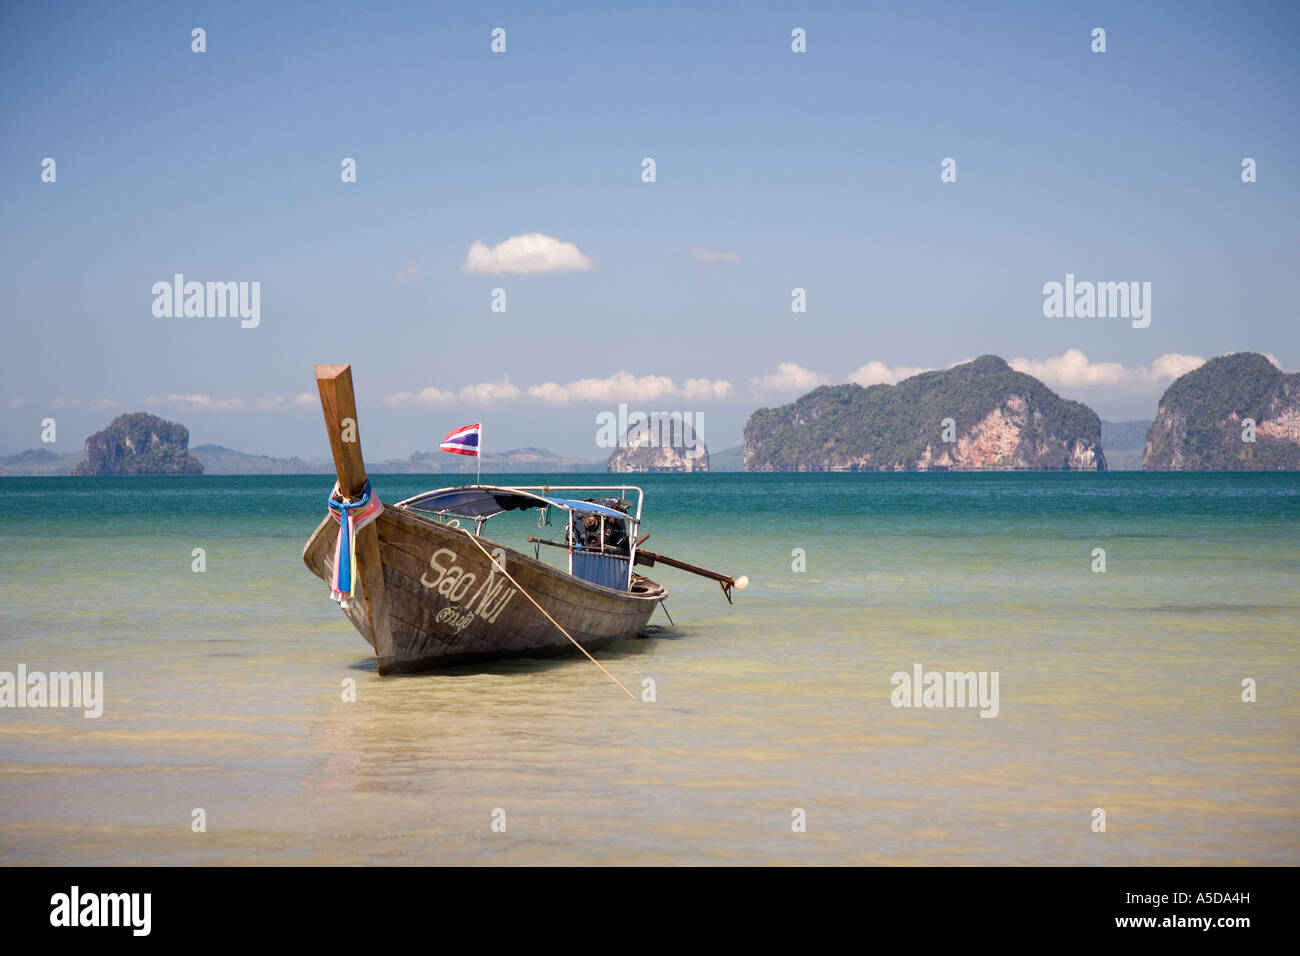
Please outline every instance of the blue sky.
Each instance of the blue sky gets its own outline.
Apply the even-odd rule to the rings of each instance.
[[[188,425],[194,444],[213,442],[260,454],[327,454],[319,410],[310,401],[313,362],[353,362],[367,457],[376,460],[431,448],[453,426],[483,419],[490,449],[535,445],[596,459],[595,415],[626,400],[633,409],[702,411],[711,448],[734,446],[752,409],[790,400],[816,381],[881,380],[990,353],[1023,360],[1061,394],[1087,401],[1106,419],[1150,417],[1173,369],[1228,351],[1267,351],[1290,371],[1300,366],[1294,287],[1300,253],[1297,110],[1300,8],[1291,3],[997,4],[440,4],[56,4],[6,5],[0,17],[0,253],[5,279],[1,450],[39,447],[41,419],[55,417],[63,453],[122,411],[148,410]],[[1152,321],[1044,318],[1042,286],[1065,278],[1152,283]],[[261,282],[261,322],[154,316],[152,286],[180,272],[189,280]],[[462,271],[470,246],[532,233],[576,245],[594,269],[494,275]],[[357,160],[357,183],[340,182],[343,157]],[[807,313],[791,313],[792,288],[807,290]],[[957,182],[940,183],[940,162],[956,159]],[[1258,182],[1241,182],[1242,158],[1256,159]],[[790,31],[807,30],[807,53],[792,53]],[[507,312],[490,312],[492,289],[506,289]],[[206,29],[206,53],[191,52],[192,28]],[[506,53],[489,50],[494,27],[506,29]],[[655,158],[657,181],[641,182],[642,158]],[[1091,52],[1093,28],[1106,29],[1106,53]],[[41,182],[43,158],[56,160],[57,181]]]

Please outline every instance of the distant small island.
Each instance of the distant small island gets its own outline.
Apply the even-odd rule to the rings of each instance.
[[[93,455],[89,452],[60,455],[46,448],[33,449],[0,457],[0,477],[28,477],[117,474],[290,475],[334,475],[334,464],[324,459],[283,458],[245,453],[215,444],[200,445],[188,450],[191,469],[196,466],[201,470],[152,470],[149,463],[163,457],[159,452],[137,459],[132,456],[114,459],[101,438],[112,430],[112,425],[87,441],[93,444]],[[485,454],[482,461],[483,473],[595,473],[606,470],[606,462],[562,456],[547,449],[524,448]],[[474,474],[474,459],[437,452],[416,452],[406,459],[373,462],[369,469],[375,474]],[[174,425],[187,433],[184,426]],[[123,467],[135,470],[117,470]]]
[[[25,477],[44,476],[67,476],[82,459],[82,453],[60,455],[47,448],[38,448],[0,457],[0,476],[21,476]]]
[[[327,459],[305,460],[297,457],[287,458],[247,454],[223,446],[208,444],[195,447],[192,452],[203,464],[206,475],[255,475],[334,474],[334,464]],[[562,456],[547,449],[528,447],[484,454],[480,464],[484,473],[545,473],[594,472],[602,470],[603,466],[600,462]],[[412,453],[408,459],[368,462],[368,470],[374,474],[402,474],[475,473],[476,459],[426,451]]]
[[[307,474],[334,474],[333,464],[322,461],[308,461],[297,457],[279,458],[271,456],[248,454],[214,444],[205,444],[194,447],[191,452],[203,465],[205,475],[284,475]]]
[[[1142,471],[1142,462],[1147,432],[1151,424],[1151,419],[1133,421],[1113,422],[1102,420],[1101,425],[1101,440],[1106,460],[1108,471]]]
[[[648,424],[633,426],[625,435],[621,446],[612,453],[606,465],[606,471],[614,473],[680,473],[707,472],[711,470],[708,449],[691,424],[681,415],[662,416],[656,412]]]
[[[189,431],[183,426],[147,413],[132,413],[118,416],[104,429],[88,437],[85,444],[85,458],[71,470],[74,476],[202,475],[204,465],[188,451]]]

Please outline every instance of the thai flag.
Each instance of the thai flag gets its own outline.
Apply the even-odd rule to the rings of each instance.
[[[464,455],[478,457],[481,432],[481,422],[458,428],[449,433],[439,446],[442,451]]]

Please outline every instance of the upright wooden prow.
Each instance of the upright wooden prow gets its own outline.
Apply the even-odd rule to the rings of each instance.
[[[315,365],[315,371],[318,389],[341,494],[348,499],[356,499],[363,493],[367,480],[359,436],[355,398],[350,366],[346,365]],[[379,673],[383,675],[393,671],[396,658],[386,600],[377,526],[372,522],[356,533],[356,562],[369,632],[373,639]]]

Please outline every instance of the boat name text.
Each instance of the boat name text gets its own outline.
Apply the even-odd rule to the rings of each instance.
[[[450,623],[456,634],[462,631],[475,616],[494,624],[501,612],[516,592],[513,587],[508,587],[506,578],[496,573],[496,560],[504,567],[504,558],[496,559],[486,577],[470,595],[471,590],[479,577],[473,572],[468,572],[457,563],[457,553],[450,549],[440,548],[430,556],[431,573],[422,574],[420,582],[424,587],[435,591],[452,602],[452,608],[445,609],[462,615]],[[437,620],[445,622],[441,611]],[[457,606],[469,595],[463,606]]]

